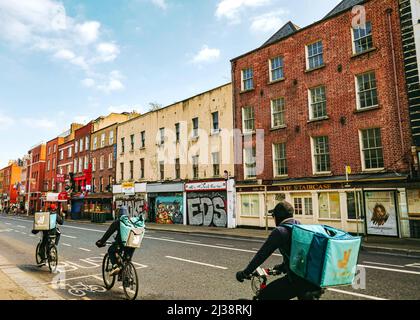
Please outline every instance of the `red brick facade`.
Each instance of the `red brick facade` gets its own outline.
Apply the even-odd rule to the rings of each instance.
[[[92,181],[86,181],[84,171],[88,169],[88,166],[90,162],[90,154],[91,150],[90,147],[91,141],[92,121],[90,123],[80,128],[75,131],[75,142],[74,159],[77,160],[77,168],[74,168],[75,177],[76,181],[76,186],[80,187],[80,192],[86,185],[90,185]],[[80,146],[81,142],[83,145],[83,147]],[[82,162],[82,164],[79,163]]]
[[[74,172],[73,165],[74,167],[74,147],[75,141],[71,140],[64,143],[59,146],[58,160],[58,164],[57,173],[64,175],[64,180],[69,180],[69,174]],[[65,182],[58,182],[58,192],[64,192],[66,184]]]
[[[59,151],[59,146],[63,141],[63,137],[58,137],[46,143],[46,166],[44,186],[44,192],[53,191],[53,192],[57,191],[57,171]]]
[[[381,128],[385,172],[401,172],[408,173],[410,169],[410,149],[411,143],[407,99],[404,81],[403,53],[402,49],[398,2],[391,0],[370,0],[365,5],[367,18],[372,24],[374,51],[353,57],[351,28],[353,16],[351,10],[298,31],[294,34],[280,41],[232,60],[232,67],[234,90],[235,128],[242,128],[242,108],[248,106],[254,107],[255,129],[264,129],[264,170],[256,179],[273,180],[272,144],[286,142],[288,178],[313,177],[311,146],[311,137],[328,136],[329,140],[331,172],[332,176],[345,176],[345,166],[350,165],[353,173],[362,173],[362,166],[359,130],[374,128]],[[373,70],[376,76],[379,107],[368,111],[357,112],[356,103],[356,76]],[[326,86],[327,120],[309,122],[309,100],[308,90],[321,85]],[[325,67],[310,72],[306,72],[306,53],[305,46],[322,39]],[[281,97],[285,98],[285,128],[271,131],[271,112],[270,101]],[[269,84],[269,60],[278,56],[283,56],[285,81]],[[254,72],[254,90],[247,92],[241,92],[241,70],[251,67]],[[235,175],[238,181],[244,181],[243,165],[235,165]],[[393,37],[393,48],[391,44],[388,20],[387,9],[391,9],[391,25]],[[393,61],[393,49],[395,53],[397,84],[394,80]],[[400,107],[401,122],[399,121],[398,102]],[[400,125],[403,136],[401,140]]]
[[[29,209],[37,211],[41,209],[41,198],[43,190],[45,177],[45,170],[46,148],[46,144],[41,144],[28,152],[31,157],[31,164],[28,169],[28,174],[30,178],[28,178],[28,185],[26,189],[30,193],[29,200]]]

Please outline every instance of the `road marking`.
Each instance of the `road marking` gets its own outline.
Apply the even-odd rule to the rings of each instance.
[[[140,264],[136,262],[133,262],[132,260],[132,264],[135,265],[139,266],[139,267],[135,269],[147,268],[148,266],[141,264]]]
[[[91,276],[94,278],[98,280],[103,281],[103,278],[100,277],[95,275],[96,276]]]
[[[91,252],[91,250],[83,248],[79,248],[80,250],[88,252]]]
[[[400,273],[413,274],[420,275],[420,272],[410,271],[406,270],[402,270],[386,268],[378,267],[364,265],[360,265],[358,266],[367,268],[380,270],[387,271],[396,272]]]
[[[166,237],[161,237],[162,239],[173,240],[174,240],[174,238]]]
[[[184,241],[195,243],[201,243],[201,241],[193,240],[186,240]]]
[[[216,242],[216,245],[220,246],[231,247],[231,248],[235,246],[231,245],[223,244],[217,244]]]
[[[229,268],[214,265],[200,262],[196,261],[189,260],[175,257],[170,256],[166,256],[166,258],[177,260],[185,262],[187,262],[195,264],[202,265],[206,266],[221,269],[226,270]]]
[[[21,232],[17,230],[13,230],[15,231],[14,232],[19,233]]]
[[[374,262],[364,261],[364,263],[379,265],[387,266],[398,267],[404,268],[406,266],[400,265],[388,264],[384,263],[380,263]]]
[[[17,227],[21,228],[25,228],[26,230],[26,227],[25,226],[17,225]]]
[[[329,291],[333,291],[334,292],[346,294],[356,296],[373,300],[389,300],[387,299],[381,298],[367,295],[355,293],[354,292],[350,292],[342,290],[334,289],[330,288],[326,289]]]
[[[233,248],[223,247],[214,245],[210,245],[206,244],[189,242],[176,240],[168,240],[159,238],[151,237],[144,237],[147,239],[162,241],[172,242],[176,243],[193,245],[198,246],[214,248],[219,249],[235,251],[250,253],[256,253],[257,251],[243,249]],[[272,256],[282,256],[279,254],[272,254]]]
[[[11,225],[11,223],[4,223],[7,225]]]
[[[63,246],[71,247],[71,245],[70,244],[62,243]]]
[[[415,263],[411,264],[407,264],[406,267],[409,267],[420,268],[420,263]]]
[[[60,236],[73,239],[77,239],[77,237],[65,235],[63,234]]]
[[[69,281],[82,279],[92,277],[99,276],[103,274],[96,274],[94,275],[89,275],[76,277],[63,279],[67,282],[68,281]],[[53,281],[49,282],[43,283],[43,285],[47,285],[56,284],[56,281]]]

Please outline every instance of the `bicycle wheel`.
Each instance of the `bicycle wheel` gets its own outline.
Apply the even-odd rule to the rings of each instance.
[[[103,279],[105,286],[106,289],[109,290],[114,286],[116,278],[116,276],[110,276],[110,272],[112,269],[112,264],[109,258],[109,254],[107,253],[104,257],[102,267],[102,271]]]
[[[44,266],[40,263],[42,263],[42,259],[40,253],[41,242],[39,242],[36,248],[36,252],[35,257],[36,255],[36,262],[39,267],[40,267]]]
[[[58,252],[56,246],[53,244],[52,243],[49,247],[48,254],[48,265],[51,273],[55,273],[57,269],[58,263]]]
[[[124,292],[127,299],[128,300],[135,300],[137,296],[139,287],[138,280],[138,276],[136,270],[134,266],[131,262],[128,262],[124,267],[122,275],[123,285]]]

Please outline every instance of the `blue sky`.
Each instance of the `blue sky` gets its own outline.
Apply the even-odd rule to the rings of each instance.
[[[278,29],[289,20],[302,27],[320,19],[340,1],[336,0],[91,0],[0,0],[0,137],[0,167],[6,166],[8,160],[22,157],[30,147],[42,141],[48,141],[69,128],[71,122],[82,123],[108,113],[136,110],[147,111],[150,101],[167,105],[229,82],[230,78],[230,59],[260,46]]]

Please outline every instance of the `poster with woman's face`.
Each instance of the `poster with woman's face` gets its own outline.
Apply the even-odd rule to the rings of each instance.
[[[367,228],[368,234],[373,235],[394,236],[398,236],[397,219],[395,204],[395,196],[393,192],[366,192],[365,195],[366,202],[367,222]]]

